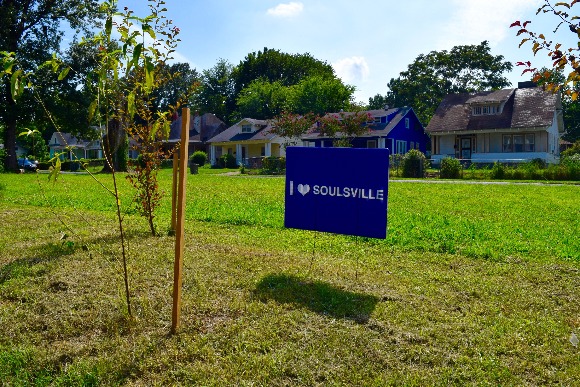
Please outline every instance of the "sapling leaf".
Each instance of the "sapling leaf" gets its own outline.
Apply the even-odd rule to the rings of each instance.
[[[58,80],[61,81],[67,76],[70,70],[70,67],[65,67],[60,73],[58,77]]]

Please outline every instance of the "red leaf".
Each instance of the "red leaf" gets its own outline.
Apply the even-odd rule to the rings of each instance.
[[[526,28],[527,24],[531,23],[531,21],[527,21],[523,23],[523,28]]]
[[[510,28],[516,26],[520,26],[521,28],[521,24],[520,21],[516,21],[510,25]]]

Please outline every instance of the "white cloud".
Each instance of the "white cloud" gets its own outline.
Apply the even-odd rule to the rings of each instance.
[[[443,48],[449,48],[454,45],[461,44],[476,44],[488,39],[491,46],[495,46],[505,39],[512,32],[509,28],[510,24],[532,9],[536,9],[541,1],[537,0],[454,0],[451,9],[453,10],[451,18],[444,29],[440,43]]]
[[[354,57],[345,58],[341,59],[334,63],[332,65],[335,70],[337,74],[344,82],[349,83],[354,83],[364,81],[368,76],[370,72],[369,67],[364,57],[360,57],[352,56]]]
[[[303,3],[297,2],[291,2],[286,4],[282,3],[273,8],[267,9],[267,14],[278,17],[293,17],[299,15],[303,11],[304,7]]]

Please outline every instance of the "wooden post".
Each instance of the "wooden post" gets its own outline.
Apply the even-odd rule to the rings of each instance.
[[[182,277],[183,258],[184,248],[184,232],[185,210],[185,200],[187,171],[188,149],[189,135],[190,113],[189,108],[182,108],[182,125],[179,168],[178,195],[176,234],[175,251],[174,274],[173,304],[172,317],[172,326],[171,331],[174,335],[179,328],[180,318],[181,299]]]
[[[173,157],[173,173],[172,196],[172,207],[171,226],[171,230],[174,235],[176,230],[177,216],[177,192],[178,182],[179,160],[179,152],[175,150]]]

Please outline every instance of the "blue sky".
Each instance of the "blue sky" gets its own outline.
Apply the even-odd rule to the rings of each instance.
[[[419,55],[435,50],[448,50],[457,45],[476,44],[488,39],[493,55],[502,55],[511,62],[532,60],[535,66],[541,67],[550,63],[546,55],[541,53],[534,58],[529,43],[518,49],[522,37],[516,37],[516,28],[508,28],[514,20],[531,21],[530,27],[549,36],[559,21],[551,14],[534,14],[544,0],[411,0],[406,2],[387,0],[304,0],[281,1],[261,0],[166,0],[167,15],[180,30],[180,42],[175,57],[176,61],[187,62],[199,71],[213,67],[221,57],[236,66],[247,54],[267,47],[289,53],[309,53],[315,58],[330,63],[343,81],[356,87],[355,97],[358,101],[367,102],[369,97],[379,94],[386,94],[388,80],[396,77]],[[120,8],[127,6],[141,16],[145,16],[147,2],[143,0],[119,0]],[[574,48],[578,39],[566,28],[562,28],[553,39]],[[521,77],[522,67],[515,67],[508,77],[516,87],[519,80],[529,80],[529,75]]]

